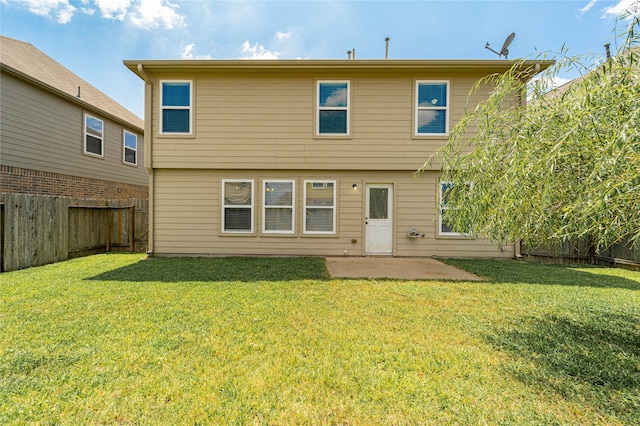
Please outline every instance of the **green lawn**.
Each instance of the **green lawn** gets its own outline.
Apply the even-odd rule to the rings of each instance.
[[[161,259],[145,259],[139,254],[107,254],[0,275],[0,424],[424,424],[594,424],[640,424],[640,273],[618,269],[552,266],[504,261],[451,260],[447,262],[486,277],[486,282],[455,282],[371,280],[330,280],[322,259]]]

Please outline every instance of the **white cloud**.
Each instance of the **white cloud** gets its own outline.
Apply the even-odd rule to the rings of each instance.
[[[284,40],[286,40],[290,38],[292,34],[291,32],[285,32],[277,31],[276,34],[276,38],[281,41]]]
[[[140,0],[139,4],[135,5],[131,14],[131,22],[136,26],[141,28],[150,30],[161,26],[165,29],[171,29],[178,27],[186,26],[185,20],[185,16],[178,13],[179,6],[171,3],[167,0]]]
[[[87,15],[92,16],[95,14],[95,9],[91,8],[90,5],[89,0],[82,0],[81,3],[82,4],[81,8],[80,8],[83,13]]]
[[[87,15],[92,15],[96,12],[92,5],[99,9],[103,18],[123,21],[128,17],[134,26],[149,30],[159,27],[169,29],[186,26],[185,16],[178,12],[179,6],[170,2],[170,0],[91,0],[80,0],[80,10]],[[4,5],[9,2],[25,7],[32,13],[42,16],[54,18],[61,24],[69,23],[77,9],[71,4],[75,0],[0,0]]]
[[[347,106],[347,100],[348,92],[346,88],[341,88],[335,90],[330,96],[326,98],[324,106]]]
[[[95,0],[96,6],[100,9],[102,17],[116,20],[123,21],[131,4],[131,0]]]
[[[55,17],[58,23],[65,24],[70,21],[76,9],[74,6],[69,3],[69,0],[13,0],[14,2],[26,7],[27,7],[30,12],[40,16],[51,17]]]
[[[280,53],[266,50],[264,46],[257,43],[255,43],[252,47],[249,42],[245,41],[242,46],[242,52],[246,54],[241,59],[278,59]]]
[[[573,80],[571,79],[565,78],[557,76],[554,76],[549,83],[551,89],[555,89],[564,85]]]
[[[629,16],[640,16],[640,4],[639,0],[619,0],[615,5],[608,7],[604,10],[605,17],[611,16],[620,17],[626,17],[625,15],[629,14]]]
[[[193,51],[195,47],[195,43],[191,43],[191,44],[186,45],[181,55],[181,59],[212,59],[210,55],[209,54],[205,55],[195,55],[194,56]]]
[[[422,110],[418,115],[418,128],[431,124],[436,118],[437,116],[437,112],[433,110]]]
[[[585,13],[589,11],[595,4],[598,1],[596,0],[591,0],[587,5],[580,9],[579,10],[580,13]]]

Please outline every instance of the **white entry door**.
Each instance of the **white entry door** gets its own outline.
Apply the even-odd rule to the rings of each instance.
[[[393,184],[368,184],[366,188],[366,219],[365,250],[366,254],[391,254],[393,249],[392,245],[393,235],[392,217],[393,205]]]

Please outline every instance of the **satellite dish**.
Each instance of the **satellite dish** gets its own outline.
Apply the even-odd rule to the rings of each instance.
[[[504,56],[505,60],[506,58],[507,60],[509,52],[508,48],[509,46],[512,42],[515,37],[515,33],[513,31],[505,40],[501,49],[499,52],[491,48],[489,42],[486,43],[485,48],[493,52],[499,56],[497,57]]]

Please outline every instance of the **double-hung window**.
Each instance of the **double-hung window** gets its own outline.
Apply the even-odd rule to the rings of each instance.
[[[131,165],[137,165],[137,135],[128,131],[124,130],[123,135],[123,163]]]
[[[415,130],[416,136],[444,135],[448,134],[449,128],[449,83],[446,81],[417,81],[416,84]]]
[[[439,225],[438,234],[442,236],[466,236],[470,235],[470,232],[460,232],[453,227],[446,219],[444,216],[446,211],[450,211],[450,207],[447,202],[450,191],[457,185],[453,182],[447,181],[440,181],[439,186]],[[472,189],[472,183],[470,183],[465,186],[466,191]]]
[[[192,133],[193,98],[192,81],[161,81],[160,100],[161,109],[160,126],[160,134],[185,134],[187,135]]]
[[[336,181],[317,181],[304,181],[304,233],[309,234],[335,234],[336,210],[336,193],[335,189],[336,185]]]
[[[316,128],[316,134],[320,136],[347,136],[350,132],[350,85],[349,81],[317,81],[317,105]]]
[[[223,192],[222,196],[223,202],[223,212],[222,216],[223,220],[222,226],[223,232],[252,233],[254,220],[254,201],[253,180],[228,179],[222,181]]]
[[[263,233],[293,233],[295,228],[294,218],[295,182],[290,180],[264,180],[263,185]]]
[[[84,118],[84,143],[83,150],[85,154],[88,154],[103,157],[104,133],[104,123],[103,121],[88,114],[85,114]]]

